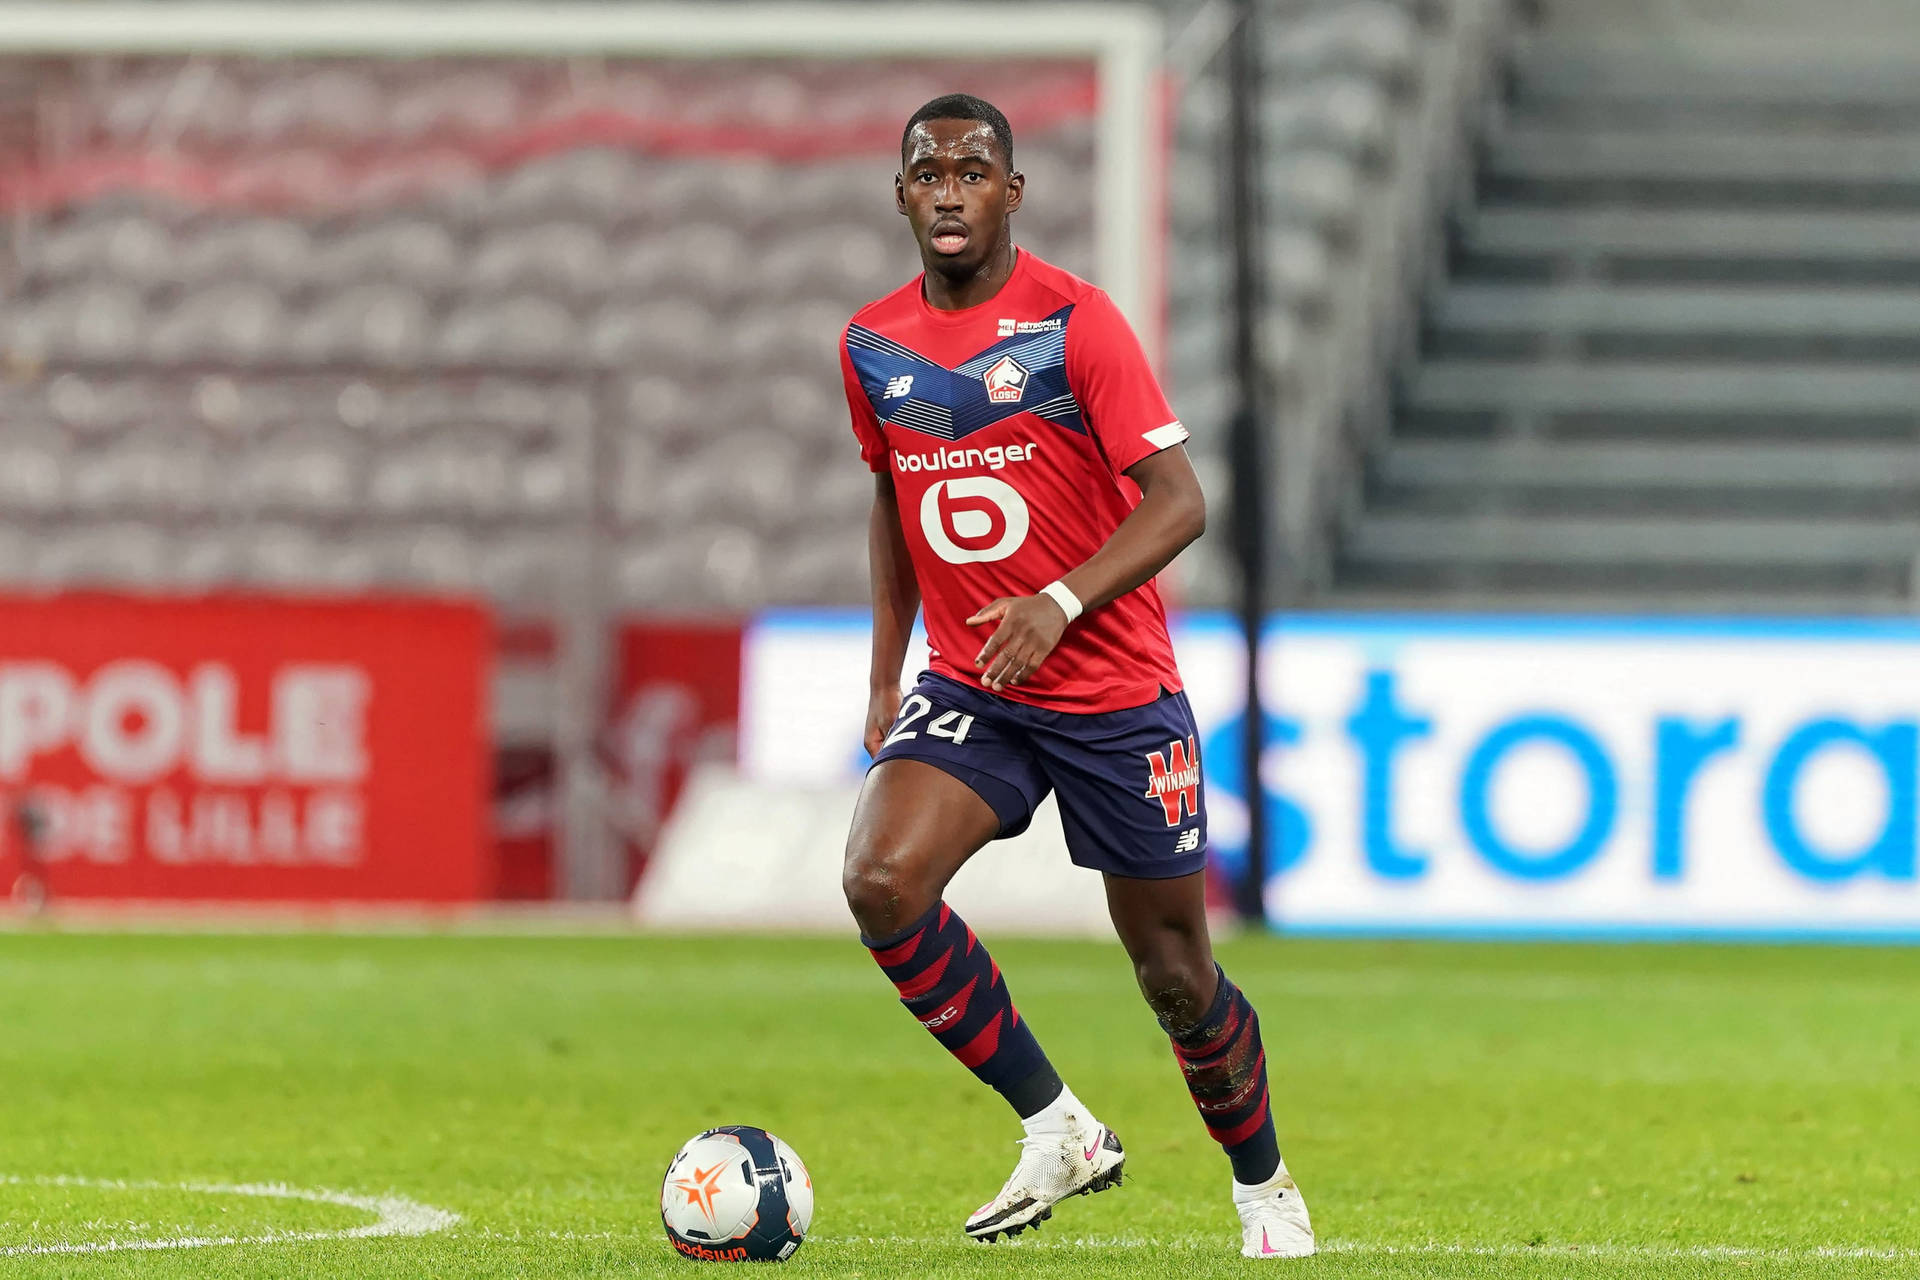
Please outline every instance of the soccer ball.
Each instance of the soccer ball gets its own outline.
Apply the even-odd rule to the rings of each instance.
[[[785,1261],[798,1249],[809,1227],[813,1209],[811,1178],[795,1152],[776,1136],[753,1126],[724,1126],[699,1133],[680,1148],[668,1166],[661,1190],[661,1217],[672,1246],[685,1258],[708,1261]]]

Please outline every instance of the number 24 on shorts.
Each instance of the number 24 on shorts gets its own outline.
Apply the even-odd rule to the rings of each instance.
[[[915,738],[919,732],[910,727],[933,710],[932,704],[926,697],[914,693],[906,698],[892,730],[882,746],[882,750],[899,742]],[[975,718],[955,710],[947,710],[928,725],[926,730],[930,736],[947,738],[958,744],[963,744]]]

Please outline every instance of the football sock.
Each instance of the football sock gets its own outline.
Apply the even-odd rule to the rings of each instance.
[[[1263,1183],[1255,1185],[1242,1184],[1236,1176],[1232,1186],[1232,1199],[1235,1204],[1249,1203],[1266,1198],[1282,1187],[1283,1183],[1290,1182],[1284,1160],[1281,1160],[1272,1175]]]
[[[986,1084],[1001,1093],[1022,1119],[1035,1115],[1059,1097],[1064,1086],[1014,1005],[996,964],[965,922],[942,901],[909,927],[888,938],[861,938],[899,993],[901,1001],[942,1046]]]
[[[1067,1134],[1073,1127],[1070,1121],[1076,1119],[1083,1123],[1090,1118],[1090,1113],[1071,1091],[1062,1084],[1058,1096],[1037,1112],[1022,1118],[1022,1124],[1028,1136]]]
[[[1281,1161],[1271,1113],[1265,1055],[1255,1011],[1237,987],[1217,968],[1219,989],[1206,1014],[1191,1029],[1177,1033],[1163,1021],[1192,1097],[1212,1137],[1223,1147],[1232,1165],[1234,1181],[1249,1186],[1264,1184],[1276,1174]]]

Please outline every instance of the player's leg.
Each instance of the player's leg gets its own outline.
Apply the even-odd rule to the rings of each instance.
[[[1118,935],[1132,961],[1139,987],[1168,1036],[1191,1096],[1211,1136],[1223,1147],[1233,1169],[1233,1198],[1243,1225],[1243,1252],[1249,1256],[1306,1256],[1315,1245],[1305,1206],[1281,1159],[1272,1117],[1266,1055],[1256,1012],[1212,957],[1206,915],[1203,871],[1163,880],[1106,875],[1109,910]]]
[[[1061,1082],[1011,998],[997,965],[963,920],[941,899],[947,884],[963,863],[1001,831],[1002,817],[971,786],[934,764],[915,758],[883,759],[870,771],[853,819],[843,871],[843,888],[865,944],[909,1011],[952,1055],[1003,1096],[1023,1119],[1040,1112],[1060,1094]]]
[[[1273,1131],[1264,1048],[1252,1006],[1214,962],[1205,915],[1206,812],[1194,720],[1184,694],[1168,693],[1150,704],[1081,718],[1037,740],[1043,767],[1057,795],[1070,854],[1076,864],[1104,873],[1111,917],[1149,1002],[1166,1030],[1202,1119],[1234,1165],[1234,1200],[1243,1224],[1243,1251],[1253,1256],[1299,1256],[1313,1252],[1311,1229],[1279,1154]]]
[[[998,966],[958,914],[940,899],[947,884],[965,861],[990,839],[1022,830],[1046,791],[1014,723],[1005,721],[995,699],[933,676],[916,687],[868,778],[854,820],[843,877],[847,898],[869,948],[911,1012],[952,1054],[1012,1104],[1026,1132],[1020,1161],[999,1194],[968,1218],[967,1233],[983,1240],[1016,1233],[1048,1216],[1059,1199],[1118,1183],[1123,1155],[1055,1072],[1010,996]]]

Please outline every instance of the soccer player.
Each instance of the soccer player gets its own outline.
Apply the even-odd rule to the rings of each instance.
[[[1024,197],[1007,119],[990,104],[965,94],[930,101],[907,121],[894,196],[918,243],[924,274],[860,311],[845,331],[840,355],[855,436],[876,483],[869,530],[874,626],[866,747],[874,757],[852,822],[843,889],[866,944],[908,1008],[942,1045],[1010,1104],[1026,1129],[1018,1164],[1000,1191],[965,1222],[967,1235],[989,1241],[1046,1220],[1061,1199],[1118,1185],[1126,1158],[1119,1140],[1059,1078],[984,945],[941,898],[953,874],[988,841],[1020,833],[1048,792],[1055,793],[1072,861],[1103,874],[1111,918],[1211,1135],[1226,1150],[1246,1256],[1303,1257],[1315,1249],[1308,1215],[1277,1147],[1258,1020],[1248,1000],[1213,961],[1204,906],[1205,814],[1194,720],[1181,686],[1154,577],[1205,528],[1204,497],[1182,445],[1189,435],[1170,409],[1126,320],[1102,291],[1014,246],[1009,221]],[[899,681],[916,610],[924,609],[933,662],[903,701]]]

